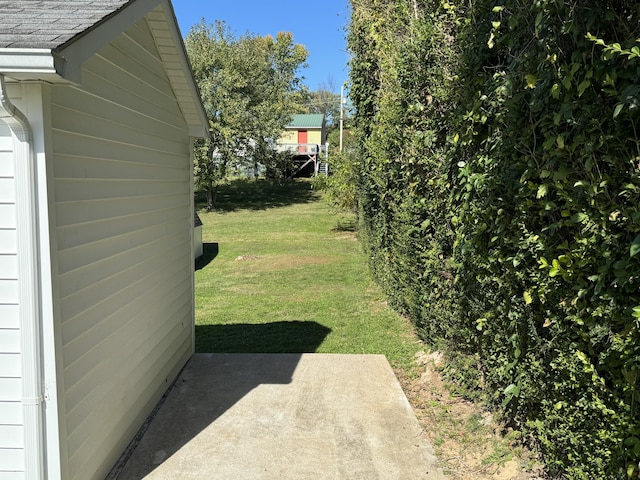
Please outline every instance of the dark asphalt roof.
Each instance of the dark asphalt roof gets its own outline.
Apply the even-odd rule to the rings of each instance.
[[[0,0],[0,48],[32,48],[55,49],[63,45],[73,38],[100,23],[134,0]]]

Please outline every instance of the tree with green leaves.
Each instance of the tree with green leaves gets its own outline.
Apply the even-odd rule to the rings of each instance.
[[[320,84],[317,90],[307,92],[305,102],[308,113],[321,113],[325,115],[327,127],[330,131],[338,127],[340,116],[340,94],[334,93],[336,88],[331,77],[327,81]]]
[[[215,206],[215,197],[218,186],[233,169],[252,169],[255,177],[260,166],[275,160],[275,141],[293,113],[301,111],[302,80],[298,73],[304,67],[308,52],[302,45],[295,44],[291,33],[281,32],[274,36],[259,37],[248,33],[238,37],[231,32],[223,21],[218,21],[213,25],[208,25],[203,21],[191,29],[185,40],[185,45],[209,120],[211,138],[197,141],[194,154],[194,176],[197,187],[205,191],[207,198],[207,209],[212,210]]]

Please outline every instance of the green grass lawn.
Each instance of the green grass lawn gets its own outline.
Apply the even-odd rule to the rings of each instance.
[[[203,224],[204,257],[196,264],[196,348],[198,352],[290,353],[311,352],[334,353],[384,353],[392,366],[399,368],[401,383],[408,388],[408,396],[444,467],[454,478],[505,479],[512,468],[518,467],[519,478],[540,478],[533,474],[525,474],[521,465],[531,460],[496,434],[497,427],[490,425],[478,428],[479,419],[486,418],[483,410],[452,396],[431,367],[428,381],[424,381],[414,355],[425,347],[416,337],[410,324],[386,305],[383,294],[370,278],[363,253],[353,230],[355,220],[351,215],[335,215],[318,193],[312,190],[309,182],[301,181],[281,186],[265,181],[234,181],[220,191],[218,211],[210,213],[199,211]],[[480,473],[489,470],[494,471],[495,475]]]
[[[281,185],[264,180],[254,181],[235,180],[219,190],[217,212],[199,212],[203,225],[204,258],[198,262],[195,276],[196,290],[196,351],[201,352],[267,352],[376,353],[385,354],[392,365],[408,369],[421,345],[408,322],[386,306],[383,295],[370,279],[365,259],[353,228],[356,219],[346,214],[336,215],[307,180]]]

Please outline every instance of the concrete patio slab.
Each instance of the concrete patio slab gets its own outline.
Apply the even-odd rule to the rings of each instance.
[[[192,357],[131,455],[114,477],[119,480],[142,479],[189,479],[254,480],[288,479],[439,480],[445,478],[438,466],[432,450],[386,358],[381,355],[281,354],[197,354]]]

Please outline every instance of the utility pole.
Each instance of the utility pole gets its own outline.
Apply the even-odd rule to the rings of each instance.
[[[339,143],[339,152],[342,152],[343,148],[343,121],[344,91],[344,82],[341,86],[340,103],[340,117],[339,128],[340,132]]]

